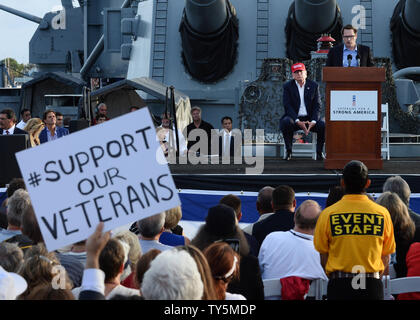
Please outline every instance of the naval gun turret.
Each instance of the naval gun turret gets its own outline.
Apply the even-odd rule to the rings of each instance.
[[[397,69],[401,69],[409,67],[420,66],[420,56],[418,53],[420,49],[420,21],[419,17],[420,7],[420,2],[416,0],[400,0],[394,9],[390,24],[390,28],[392,33],[392,51],[395,65]]]
[[[343,26],[341,14],[339,7],[335,0],[296,0],[290,5],[285,29],[286,35],[286,54],[289,59],[296,61],[301,61],[310,59],[311,51],[317,51],[317,40],[321,34],[330,34],[339,44],[342,39],[341,30]]]
[[[29,44],[29,62],[37,65],[40,74],[47,72],[61,72],[70,73],[76,77],[80,77],[81,72],[84,79],[93,78],[126,78],[128,62],[123,55],[132,48],[130,46],[133,35],[124,28],[129,20],[135,17],[139,0],[78,0],[80,6],[75,6],[71,0],[61,0],[62,9],[54,12],[48,12],[41,18],[0,4],[0,9],[25,19],[38,23],[39,25]]]
[[[181,35],[182,47],[182,58],[186,69],[191,76],[199,81],[207,83],[219,80],[228,74],[233,68],[237,58],[238,22],[235,9],[228,0],[187,0],[186,3],[179,29]]]
[[[39,25],[29,44],[29,62],[37,65],[39,72],[49,72],[60,71],[76,73],[79,72],[82,63],[83,55],[83,22],[81,8],[74,8],[70,0],[62,0],[63,9],[60,11],[46,13],[43,18],[38,17],[0,4],[0,9],[38,24]]]

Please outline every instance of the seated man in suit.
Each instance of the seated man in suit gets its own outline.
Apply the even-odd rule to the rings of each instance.
[[[286,155],[286,160],[290,160],[292,153],[292,143],[294,131],[303,130],[306,136],[310,131],[317,132],[317,160],[322,160],[324,157],[322,153],[323,147],[325,140],[325,122],[319,118],[319,113],[321,104],[318,84],[311,80],[307,79],[307,73],[304,63],[295,63],[291,68],[294,80],[286,82],[283,86],[283,102],[285,113],[280,121],[280,126],[285,143]]]
[[[13,110],[11,109],[3,109],[0,113],[0,135],[4,135],[23,134],[27,134],[27,132],[23,130],[16,127],[16,116]]]
[[[55,140],[69,134],[69,133],[68,129],[56,126],[56,112],[52,110],[46,110],[43,115],[43,120],[45,124],[45,127],[41,132],[39,136],[40,142],[43,143],[50,141]]]
[[[364,67],[372,67],[373,65],[371,58],[370,48],[364,45],[356,44],[358,30],[351,25],[347,25],[342,28],[343,43],[334,47],[329,50],[326,65],[327,66],[346,67],[350,66],[355,67],[359,66]]]

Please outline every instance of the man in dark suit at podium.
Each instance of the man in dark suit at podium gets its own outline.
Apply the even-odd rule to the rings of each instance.
[[[321,102],[320,100],[319,87],[317,83],[311,80],[307,79],[307,73],[304,63],[295,63],[291,68],[293,76],[293,80],[286,82],[283,86],[283,102],[285,113],[280,121],[280,125],[285,144],[286,154],[286,160],[290,160],[292,153],[292,145],[294,131],[303,130],[306,136],[310,131],[317,132],[317,160],[325,159],[322,153],[325,137],[325,122],[320,119],[319,115]]]
[[[364,45],[356,44],[357,36],[357,29],[351,25],[347,25],[342,28],[343,43],[334,47],[329,50],[327,59],[326,66],[337,67],[349,67],[347,66],[356,67],[370,67],[374,66],[371,59],[371,55],[370,48]]]
[[[11,109],[3,109],[0,113],[0,135],[4,135],[23,134],[27,134],[27,132],[23,130],[18,128],[15,126],[16,122],[16,116],[13,110]]]

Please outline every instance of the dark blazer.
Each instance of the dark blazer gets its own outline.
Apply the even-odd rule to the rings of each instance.
[[[341,44],[334,47],[329,50],[327,59],[326,66],[337,67],[343,67],[343,53],[344,43]],[[358,44],[357,47],[357,51],[360,58],[360,67],[370,67],[374,66],[371,57],[370,47]]]
[[[298,114],[300,106],[300,98],[298,88],[296,84],[295,80],[287,81],[283,86],[283,103],[285,111],[285,115],[282,117],[289,116],[294,120],[298,118]],[[318,84],[310,79],[306,79],[304,90],[304,95],[305,105],[307,110],[308,116],[312,122],[312,120],[318,121],[321,102],[320,97]]]
[[[199,141],[200,141],[200,137],[197,137],[196,141],[189,140],[190,138],[190,132],[195,129],[203,129],[206,133],[208,138],[208,154],[212,153],[211,152],[211,136],[212,138],[211,130],[215,128],[209,123],[203,120],[201,120],[200,127],[196,128],[194,122],[190,123],[186,128],[187,132],[187,148],[188,150],[195,144]]]
[[[19,128],[15,127],[14,129],[14,133],[12,134],[28,134],[27,132]],[[0,129],[0,135],[4,134],[3,133],[3,129]]]
[[[234,279],[228,284],[227,291],[231,293],[241,294],[248,300],[264,300],[264,288],[260,270],[258,258],[250,254],[249,255],[240,257],[240,275],[239,279]]]
[[[260,246],[264,240],[267,235],[272,232],[279,231],[287,231],[294,228],[294,212],[289,211],[285,210],[279,210],[267,218],[259,222],[255,223],[253,227],[253,231],[252,235],[256,238]]]
[[[60,138],[64,136],[69,134],[69,133],[68,129],[56,126],[56,132],[57,138]],[[41,143],[49,142],[48,141],[47,130],[48,130],[46,126],[41,132],[39,136],[40,142]]]
[[[98,292],[90,290],[84,290],[80,292],[78,301],[79,300],[105,300],[105,296],[102,294]]]

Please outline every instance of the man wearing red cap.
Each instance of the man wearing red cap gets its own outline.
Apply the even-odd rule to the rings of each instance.
[[[310,131],[317,132],[317,160],[325,159],[322,153],[325,140],[325,122],[319,118],[320,107],[321,103],[318,84],[311,80],[307,79],[307,73],[304,63],[294,63],[291,68],[293,80],[286,82],[283,86],[283,102],[285,113],[279,122],[285,143],[286,155],[286,160],[290,160],[292,153],[292,143],[294,131],[303,130],[306,136]]]

